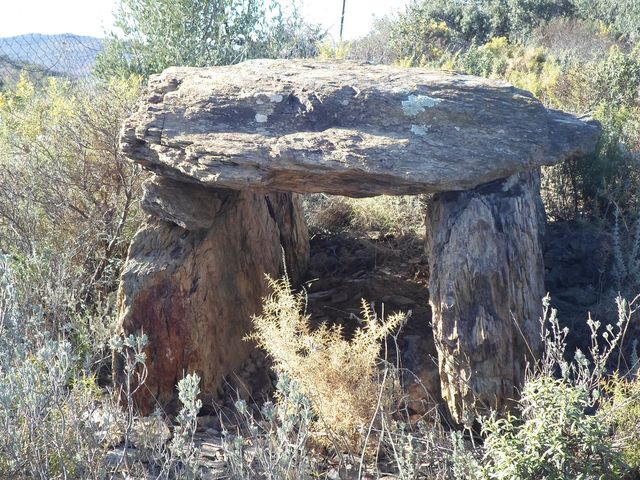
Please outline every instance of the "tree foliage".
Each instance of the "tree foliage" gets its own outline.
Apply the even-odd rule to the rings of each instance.
[[[398,28],[402,30],[416,31],[416,25],[443,22],[450,31],[453,38],[457,40],[459,46],[472,43],[484,43],[493,37],[523,38],[540,24],[553,18],[571,14],[574,9],[573,3],[569,0],[431,0],[412,3],[399,17]]]
[[[420,31],[420,25],[428,25],[432,22],[443,22],[451,32],[451,36],[458,42],[455,46],[486,43],[493,37],[506,37],[510,40],[526,41],[534,29],[554,19],[563,18],[574,18],[594,24],[604,25],[614,33],[629,41],[637,41],[640,36],[640,3],[635,0],[420,0],[409,5],[404,13],[400,14],[397,24],[398,31]],[[427,36],[415,43],[415,48],[420,48]],[[421,58],[419,53],[415,58]]]
[[[317,54],[316,43],[322,36],[319,27],[310,26],[303,21],[294,5],[289,9],[283,9],[276,0],[120,0],[116,14],[115,25],[118,30],[110,33],[104,53],[98,57],[96,72],[104,78],[114,75],[136,73],[145,77],[171,66],[205,66],[231,64],[252,58],[265,58],[311,56]]]

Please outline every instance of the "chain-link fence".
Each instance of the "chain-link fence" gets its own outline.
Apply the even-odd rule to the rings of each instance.
[[[43,79],[51,76],[64,77],[89,87],[95,83],[92,72],[97,56],[103,48],[103,41],[97,38],[66,34],[54,35],[28,34],[12,37],[0,38],[0,87],[11,84],[19,79],[21,72],[26,71],[34,82],[38,83]]]

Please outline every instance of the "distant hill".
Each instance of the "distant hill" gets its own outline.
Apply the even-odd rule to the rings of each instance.
[[[13,37],[0,37],[0,81],[11,81],[16,74],[23,69],[30,71],[37,75],[59,75],[77,79],[87,78],[90,74],[97,56],[103,49],[103,40],[95,37],[83,36],[71,34],[46,35],[40,34],[27,34]]]

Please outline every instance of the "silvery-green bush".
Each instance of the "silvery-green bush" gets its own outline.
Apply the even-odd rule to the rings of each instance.
[[[605,379],[608,371],[607,366],[623,340],[626,327],[635,308],[621,298],[617,298],[618,320],[615,326],[609,324],[603,327],[599,322],[588,318],[587,324],[591,334],[591,345],[587,353],[577,350],[573,358],[567,359],[566,342],[569,330],[560,327],[555,310],[551,308],[548,295],[544,300],[543,327],[541,332],[544,343],[544,353],[533,373],[526,381],[514,412],[499,416],[496,412],[480,420],[485,443],[474,452],[459,448],[454,461],[462,474],[458,478],[483,480],[538,479],[614,480],[624,477],[631,470],[625,462],[623,448],[612,435],[613,417],[601,408],[605,393]]]
[[[199,379],[194,374],[180,381],[178,388],[183,405],[172,442],[166,445],[164,438],[153,439],[148,445],[136,444],[136,455],[129,457],[134,427],[141,420],[133,407],[132,397],[143,378],[136,375],[145,364],[145,336],[112,339],[111,346],[130,362],[129,374],[136,381],[134,389],[128,391],[123,406],[118,405],[97,383],[94,375],[75,350],[73,344],[65,339],[64,328],[54,333],[46,327],[45,313],[25,303],[18,293],[25,287],[17,284],[12,258],[0,254],[0,479],[92,479],[131,478],[194,479],[199,475],[199,452],[194,443],[196,416],[201,406],[197,396]],[[117,456],[119,445],[124,454]]]
[[[485,453],[484,479],[534,479],[538,478],[553,479],[585,479],[612,480],[622,478],[626,468],[620,450],[614,446],[607,424],[600,416],[587,413],[592,404],[590,392],[578,386],[547,376],[540,376],[525,384],[520,402],[521,416],[517,418],[510,416],[503,418],[491,417],[484,422],[483,427],[487,437],[484,445]]]
[[[158,73],[170,66],[192,66],[197,67],[234,64],[252,58],[277,58],[308,57],[317,55],[316,43],[324,36],[320,28],[306,23],[298,12],[296,2],[280,2],[276,0],[119,0],[114,22],[118,30],[108,35],[104,51],[98,56],[96,70],[99,76],[106,78],[134,73],[147,77],[151,74]]]
[[[43,321],[41,315],[23,316],[25,308],[20,305],[10,260],[6,257],[0,258],[0,478],[103,478],[106,472],[102,467],[105,453],[92,420],[97,404],[97,389],[94,379],[80,370],[70,343],[62,335],[55,337],[42,327]]]
[[[307,479],[315,478],[319,474],[316,463],[308,444],[311,434],[311,427],[315,417],[309,399],[303,395],[296,383],[281,373],[276,386],[277,403],[265,402],[259,412],[253,412],[244,400],[239,399],[235,404],[239,426],[235,432],[227,430],[223,431],[225,453],[231,478],[239,480],[263,479],[274,480]]]
[[[176,419],[178,424],[174,430],[173,437],[168,447],[169,457],[169,462],[176,477],[188,480],[199,478],[201,473],[199,462],[200,449],[195,445],[194,438],[197,427],[197,416],[202,406],[202,401],[198,399],[200,378],[197,374],[189,374],[177,383],[179,399],[183,406]]]

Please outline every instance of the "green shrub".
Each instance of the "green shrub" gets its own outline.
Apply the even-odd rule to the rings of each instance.
[[[484,446],[485,454],[484,477],[491,479],[594,479],[619,479],[626,470],[621,453],[614,445],[609,435],[607,424],[600,415],[591,415],[586,412],[592,405],[591,393],[578,385],[572,385],[562,380],[542,375],[533,379],[524,386],[519,404],[521,411],[520,419],[510,415],[505,418],[490,417],[483,422],[483,431],[486,436]]]
[[[0,326],[2,333],[0,340],[0,478],[77,478],[98,479],[107,473],[102,464],[106,453],[96,426],[92,421],[100,392],[91,373],[81,372],[70,342],[50,336],[42,327],[43,319],[39,315],[24,316],[10,263],[7,258],[0,257]]]
[[[582,63],[572,59],[560,59],[544,47],[528,47],[512,43],[503,37],[492,39],[484,45],[473,45],[463,51],[442,56],[438,61],[439,65],[477,75],[503,79],[518,87],[532,92],[548,107],[590,115],[603,125],[603,135],[595,153],[583,158],[571,159],[559,165],[544,169],[543,182],[543,195],[548,214],[554,219],[601,216],[604,212],[612,212],[615,204],[625,212],[636,209],[640,187],[640,76],[640,58],[637,50],[626,53],[616,46],[611,47],[609,53]]]
[[[200,393],[200,377],[196,374],[189,374],[179,381],[177,385],[179,397],[182,407],[176,419],[178,424],[174,430],[172,439],[168,447],[168,457],[164,463],[169,466],[168,472],[177,478],[191,480],[200,478],[200,449],[194,445],[194,437],[197,427],[197,416],[202,406],[202,401],[197,398]]]
[[[232,480],[255,480],[259,479],[280,480],[306,479],[317,478],[320,474],[310,443],[315,416],[309,399],[303,394],[297,384],[285,374],[280,374],[276,387],[276,403],[265,402],[260,409],[258,419],[251,411],[244,400],[238,400],[235,405],[240,425],[235,432],[225,430],[223,434],[226,457]]]
[[[0,254],[0,478],[86,479],[101,480],[112,478],[145,478],[153,472],[155,478],[196,478],[199,471],[199,452],[194,443],[196,416],[200,407],[197,397],[199,380],[194,376],[189,376],[178,383],[179,396],[183,405],[171,444],[165,444],[166,438],[158,434],[146,443],[136,441],[137,454],[134,459],[126,447],[130,446],[142,422],[133,408],[132,391],[125,395],[125,411],[99,386],[91,370],[82,365],[71,343],[64,339],[64,324],[54,336],[44,325],[45,318],[24,305],[10,259]],[[142,350],[146,338],[132,337],[112,340],[111,344],[128,360],[130,378],[143,386],[144,378],[137,375],[144,367],[145,358]],[[114,447],[123,442],[124,455],[114,456]]]
[[[453,33],[446,21],[426,15],[422,10],[415,12],[408,10],[406,14],[402,14],[392,27],[389,40],[397,58],[403,59],[410,64],[424,64],[438,58],[446,51],[453,40]]]
[[[120,129],[140,91],[140,79],[113,80],[92,91],[80,90],[64,80],[50,79],[45,87],[38,90],[26,76],[17,85],[0,93],[0,250],[11,254],[18,287],[26,286],[21,292],[22,304],[43,315],[46,327],[55,336],[64,325],[68,340],[81,344],[91,363],[104,354],[106,335],[104,325],[110,321],[120,269],[132,237],[140,221],[141,213],[136,200],[140,193],[141,171],[119,153],[118,141]]]
[[[574,9],[572,0],[482,0],[478,1],[466,0],[451,1],[447,0],[423,0],[409,5],[404,13],[400,15],[395,28],[395,36],[403,40],[397,43],[416,52],[425,52],[433,41],[433,37],[430,33],[433,25],[444,25],[447,29],[447,39],[455,51],[475,43],[484,44],[493,37],[506,37],[513,40],[526,38],[534,28],[550,20],[571,14]],[[418,60],[421,55],[410,55]]]
[[[120,32],[110,32],[104,51],[97,58],[96,72],[100,77],[127,76],[133,73],[147,77],[151,74],[160,72],[170,66],[207,66],[232,64],[252,58],[305,57],[317,54],[316,43],[323,37],[319,28],[306,24],[298,13],[296,5],[287,10],[276,0],[119,0],[115,18],[115,25]]]
[[[637,51],[626,53],[613,46],[607,56],[584,64],[570,66],[554,89],[558,92],[555,98],[562,99],[556,107],[580,113],[589,113],[603,125],[603,135],[596,152],[585,159],[575,159],[555,168],[564,170],[569,175],[579,197],[575,203],[582,205],[581,210],[589,214],[612,211],[614,204],[624,212],[636,209],[640,182],[638,166],[640,159],[640,95],[640,58]]]
[[[585,19],[599,22],[631,42],[637,42],[640,38],[640,4],[635,0],[573,0],[576,10],[576,14]]]
[[[617,298],[618,320],[616,326],[608,325],[602,329],[600,323],[589,318],[587,324],[591,333],[591,344],[587,355],[578,350],[570,360],[566,351],[568,328],[560,328],[556,311],[549,307],[549,297],[545,297],[541,335],[544,341],[544,353],[523,387],[516,408],[501,418],[495,412],[480,420],[484,442],[480,448],[469,448],[460,441],[454,443],[454,471],[464,472],[463,478],[488,479],[621,479],[630,471],[622,435],[617,436],[611,432],[622,427],[622,422],[634,422],[635,409],[623,411],[618,400],[632,398],[625,386],[615,380],[606,385],[604,380],[613,355],[624,341],[624,336],[634,311],[634,305]],[[610,400],[605,396],[617,391]],[[634,449],[634,443],[629,443],[628,448]],[[611,414],[615,408],[619,416]]]
[[[614,219],[612,231],[611,274],[616,291],[628,296],[635,295],[640,289],[640,218],[636,217],[633,224],[628,223],[617,207],[614,213]]]
[[[636,45],[640,11],[637,2],[630,0],[511,0],[454,1],[415,2],[389,24],[389,42],[395,55],[386,55],[403,65],[417,65],[461,71],[482,76],[503,79],[520,88],[533,92],[546,106],[591,116],[602,123],[604,132],[595,154],[545,169],[543,181],[545,203],[552,219],[607,216],[610,222],[613,204],[624,211],[636,210],[640,188],[640,76],[640,48]],[[616,32],[625,34],[626,38],[616,37]]]

